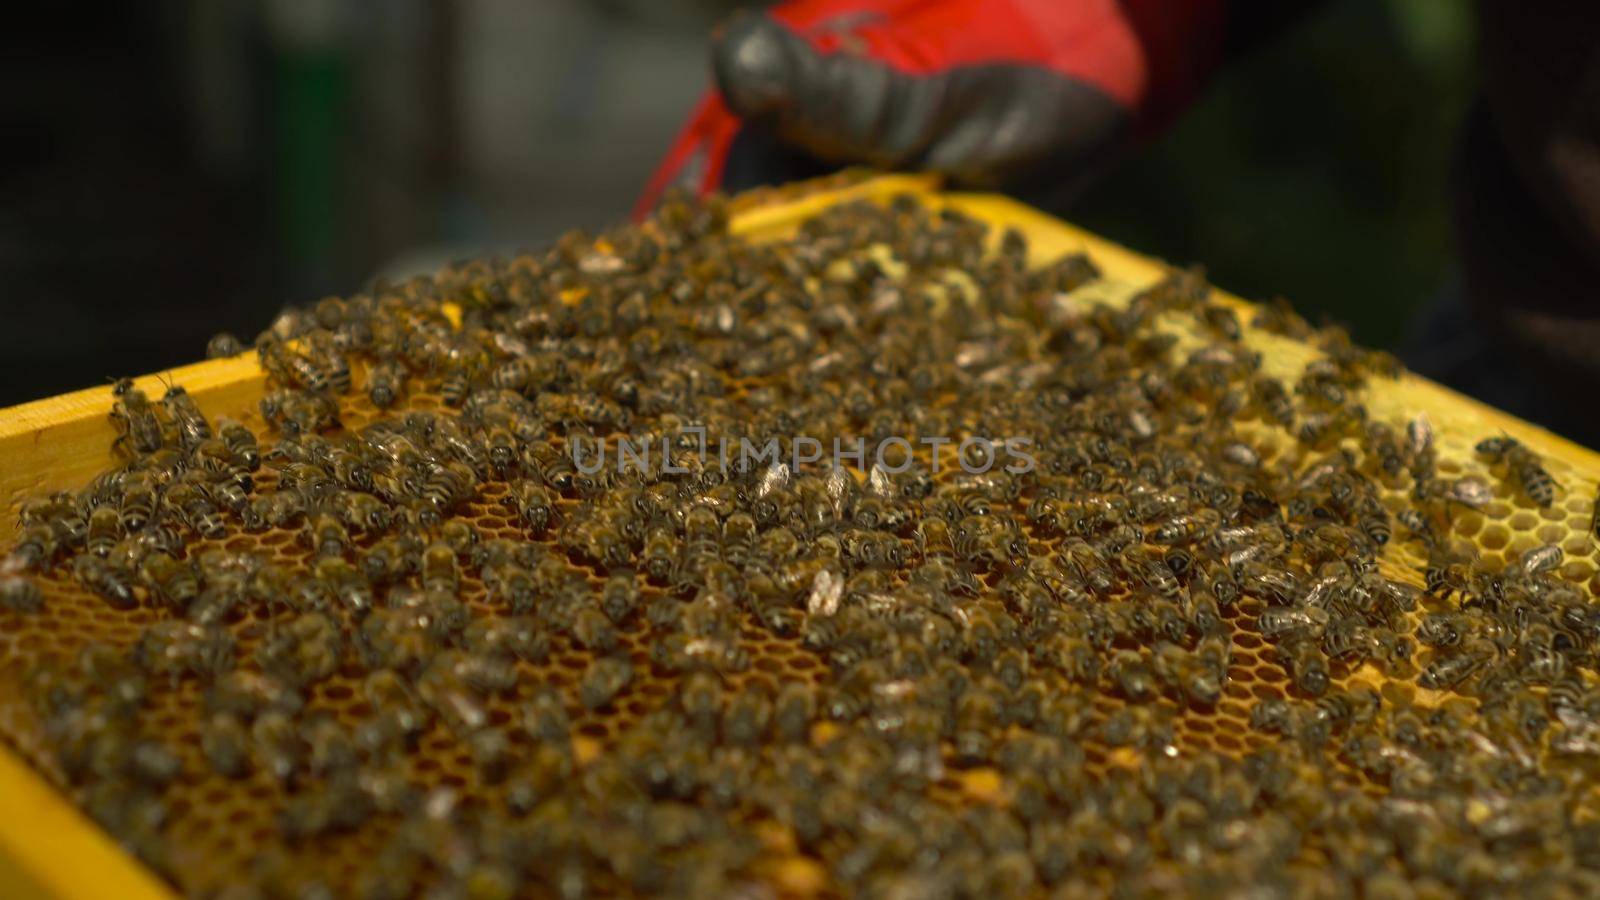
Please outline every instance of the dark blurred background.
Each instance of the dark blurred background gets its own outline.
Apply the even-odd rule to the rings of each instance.
[[[41,22],[0,35],[0,307],[0,404],[10,404],[196,360],[210,334],[226,328],[249,340],[281,305],[357,290],[373,276],[426,270],[452,258],[539,245],[572,226],[598,227],[622,218],[705,81],[704,35],[732,0],[388,0],[163,0],[94,10],[46,4]],[[1247,296],[1286,295],[1304,310],[1345,320],[1364,341],[1391,347],[1451,276],[1447,169],[1460,118],[1472,91],[1470,21],[1464,5],[1341,0],[1230,70],[1172,133],[1092,191],[1071,215],[1077,222],[1131,246],[1178,262],[1203,261],[1216,283]]]

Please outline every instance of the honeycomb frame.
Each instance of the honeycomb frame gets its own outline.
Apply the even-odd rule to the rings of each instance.
[[[1502,564],[1541,542],[1559,542],[1568,553],[1562,574],[1600,596],[1589,531],[1600,456],[1410,374],[1363,399],[1374,418],[1401,421],[1425,409],[1434,425],[1442,475],[1488,474],[1471,449],[1483,435],[1505,431],[1539,453],[1563,490],[1549,509],[1539,509],[1492,476],[1495,496],[1481,511],[1456,518],[1454,535],[1475,543],[1489,562]],[[1001,197],[934,193],[925,180],[888,177],[859,181],[847,177],[744,197],[736,208],[734,230],[755,239],[778,237],[820,209],[849,199],[882,198],[911,190],[932,206],[953,206],[999,229],[1014,226],[1027,235],[1034,263],[1083,250],[1100,266],[1104,277],[1072,298],[1118,303],[1167,274],[1166,268]],[[24,497],[56,488],[76,488],[109,462],[108,390],[97,389],[0,412],[0,458],[8,463],[0,494],[13,509],[0,516],[0,535],[13,526],[15,505]],[[1268,743],[1248,727],[1248,701],[1286,694],[1286,672],[1249,630],[1235,627],[1232,679],[1214,717],[1185,712],[1176,719],[1177,746],[1205,746],[1235,755]],[[230,808],[202,792],[186,797],[181,786],[174,805],[184,831],[199,839],[215,832],[241,831],[247,840],[204,847],[206,861],[174,860],[221,876],[242,863],[276,810],[266,805]],[[252,359],[244,358],[185,367],[166,376],[189,387],[208,416],[228,415],[262,431],[254,403],[262,379]],[[53,614],[76,635],[128,641],[151,617],[150,610],[136,609],[109,617],[99,603],[53,584],[45,588]],[[774,686],[784,678],[825,678],[821,665],[794,641],[770,640],[752,627],[744,637],[760,659],[790,660],[773,668],[753,667],[747,678]],[[42,748],[25,740],[31,728],[15,699],[20,688],[0,671],[0,735],[51,784],[64,783]],[[623,700],[614,713],[575,720],[581,753],[596,754],[619,727],[671,694],[671,686],[660,685]],[[1291,379],[1318,351],[1296,341],[1252,330],[1246,342],[1263,353],[1265,373]],[[22,636],[0,612],[0,656],[10,664],[33,654],[64,651],[71,640],[59,632]],[[980,802],[992,801],[997,789],[993,772],[952,772],[938,790]],[[570,648],[556,646],[547,665],[522,671],[547,683],[570,684],[579,665]],[[513,530],[496,504],[504,485],[493,488],[467,510],[491,537],[497,529]],[[313,702],[333,711],[356,702],[347,682],[337,678],[318,685]],[[1402,545],[1392,544],[1383,561],[1386,574],[1414,581],[1418,558]],[[779,877],[801,893],[820,876],[799,863],[778,858]],[[0,827],[0,850],[26,858],[37,837]],[[309,555],[285,531],[264,536],[287,563]],[[1136,757],[1114,750],[1089,756],[1091,771],[1136,764]],[[1387,690],[1400,689],[1373,668],[1337,674]],[[20,796],[26,774],[11,780],[0,766],[0,797]],[[442,780],[465,791],[476,790],[467,764]],[[340,841],[327,854],[347,857],[370,851],[370,846]],[[483,605],[484,585],[469,578],[462,587],[469,604]],[[1258,615],[1259,607],[1249,600],[1227,614],[1236,621]],[[1416,702],[1436,705],[1444,696],[1406,686]],[[1113,696],[1095,701],[1099,716],[1110,716],[1120,704]],[[637,664],[646,658],[635,634],[622,634]],[[264,801],[272,790],[247,782],[246,795]],[[240,634],[242,656],[258,638],[246,625]],[[346,424],[359,425],[367,411],[357,399]],[[492,716],[513,716],[514,692]],[[204,890],[222,887],[215,879],[186,887]],[[439,406],[434,398],[420,397],[414,407]],[[1253,307],[1235,298],[1220,298],[1244,311]],[[157,391],[159,383],[153,376],[139,386]],[[80,818],[69,827],[95,829]]]

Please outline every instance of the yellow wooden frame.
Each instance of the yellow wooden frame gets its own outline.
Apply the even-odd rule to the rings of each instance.
[[[172,896],[171,889],[131,857],[16,755],[0,747],[0,897],[100,897],[151,898]],[[997,227],[1016,227],[1028,237],[1032,256],[1038,261],[1077,251],[1088,252],[1113,289],[1124,292],[1153,283],[1171,270],[1163,263],[1138,254],[999,195],[940,192],[932,179],[914,176],[881,176],[864,180],[836,179],[745,195],[734,202],[732,229],[755,238],[779,236],[828,206],[856,199],[882,200],[908,191],[933,204],[958,208]],[[0,410],[0,541],[14,535],[17,509],[24,499],[49,491],[79,488],[112,462],[110,447],[115,435],[106,416],[112,399],[109,385],[57,396]],[[1505,431],[1578,476],[1566,488],[1592,490],[1600,468],[1600,454],[1409,373],[1365,399],[1374,416],[1398,420],[1426,410],[1445,449],[1470,459],[1470,441],[1486,433]],[[251,354],[201,363],[135,379],[136,386],[158,397],[168,382],[185,386],[208,416],[236,414],[253,406],[262,393],[264,376]],[[1315,351],[1288,339],[1256,334],[1251,338],[1273,366],[1287,368],[1303,364]],[[1244,301],[1224,295],[1225,300],[1246,308]]]

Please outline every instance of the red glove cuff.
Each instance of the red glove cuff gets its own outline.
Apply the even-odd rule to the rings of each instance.
[[[728,110],[717,91],[711,90],[699,102],[685,125],[676,136],[670,149],[648,181],[633,210],[633,219],[642,221],[658,204],[665,192],[674,185],[681,185],[701,196],[711,193],[720,183],[728,152],[742,122]]]

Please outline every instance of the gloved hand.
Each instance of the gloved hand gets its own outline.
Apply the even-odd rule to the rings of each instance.
[[[961,186],[1016,190],[1047,184],[1071,191],[1137,135],[1157,129],[1187,105],[1221,57],[1225,0],[791,0],[763,14],[741,13],[713,35],[712,62],[718,90],[703,100],[640,199],[640,211],[649,210],[667,186],[682,183],[703,193],[719,187],[737,189],[784,177],[783,171],[762,173],[761,158],[811,161],[814,171],[847,164],[942,173]]]

